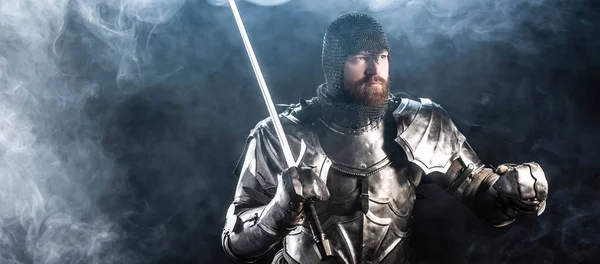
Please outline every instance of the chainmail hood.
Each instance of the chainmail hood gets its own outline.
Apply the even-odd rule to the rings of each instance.
[[[385,113],[386,104],[378,106],[369,106],[353,103],[344,89],[343,79],[344,65],[348,56],[364,51],[373,54],[378,54],[384,50],[389,50],[386,36],[380,24],[373,17],[359,13],[347,13],[334,20],[327,29],[323,41],[322,62],[326,83],[320,86],[317,91],[317,97],[327,119],[344,127],[353,128],[359,128],[379,122]]]
[[[384,50],[389,50],[386,36],[380,24],[373,18],[365,14],[355,13],[349,13],[341,16],[332,22],[326,31],[323,42],[322,57],[322,65],[324,72],[327,88],[324,92],[331,98],[340,101],[344,100],[346,97],[343,87],[343,74],[344,64],[348,56],[363,51],[373,54],[377,54]]]

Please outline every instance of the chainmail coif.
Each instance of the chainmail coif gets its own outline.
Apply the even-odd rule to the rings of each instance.
[[[357,13],[348,13],[339,17],[332,22],[326,31],[323,42],[322,62],[326,83],[317,88],[317,101],[322,108],[321,112],[323,117],[326,121],[333,122],[340,126],[357,129],[379,123],[385,113],[387,103],[377,106],[367,106],[362,104],[352,103],[352,100],[344,90],[343,74],[345,62],[348,56],[364,51],[373,54],[378,54],[384,50],[389,50],[386,36],[380,24],[373,18],[365,14]]]

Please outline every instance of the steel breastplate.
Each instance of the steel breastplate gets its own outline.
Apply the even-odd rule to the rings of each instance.
[[[326,181],[331,196],[329,200],[315,203],[319,218],[336,257],[328,263],[402,263],[406,262],[410,220],[416,188],[412,180],[420,176],[420,171],[403,160],[391,159],[387,148],[399,148],[393,137],[386,136],[384,123],[368,131],[350,131],[327,124],[318,119],[311,123],[309,128],[296,126],[307,145],[306,154],[303,159],[303,163],[313,165],[321,178]],[[284,243],[286,260],[291,263],[322,263],[313,248],[314,241],[310,229],[306,223],[294,230],[286,237]],[[360,188],[364,185],[363,178],[368,182],[368,209],[363,211],[361,195],[366,193]],[[294,145],[299,144],[299,140],[291,139],[290,144]],[[294,123],[299,122],[290,117]]]
[[[384,148],[385,140],[385,122],[380,122],[380,125],[367,131],[356,131],[336,126],[333,124],[328,124],[320,118],[316,127],[316,132],[319,139],[320,147],[324,153],[331,161],[332,165],[335,169],[348,174],[360,176],[367,176],[389,165],[390,161]]]

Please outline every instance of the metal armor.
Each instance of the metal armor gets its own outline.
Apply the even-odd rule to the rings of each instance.
[[[284,205],[291,199],[276,197],[279,177],[284,163],[278,142],[268,119],[263,120],[252,131],[242,158],[236,169],[239,181],[223,233],[223,246],[228,255],[240,261],[251,262],[281,242],[283,257],[287,263],[407,263],[412,208],[416,197],[415,190],[423,177],[430,177],[471,208],[481,217],[497,225],[509,223],[522,211],[514,210],[515,206],[498,193],[494,184],[499,176],[490,169],[484,168],[474,152],[441,107],[429,100],[392,99],[384,118],[379,123],[364,129],[354,130],[337,126],[322,119],[315,103],[305,102],[290,108],[280,118],[293,152],[300,153],[301,139],[307,144],[302,163],[314,167],[314,171],[326,183],[330,196],[328,200],[314,202],[318,215],[336,257],[328,262],[321,262],[313,248],[314,241],[308,224],[287,225],[268,222],[281,222],[290,211]],[[536,177],[542,184],[532,192],[546,194],[545,176],[530,177],[535,185]],[[278,212],[281,217],[273,217],[272,211]]]

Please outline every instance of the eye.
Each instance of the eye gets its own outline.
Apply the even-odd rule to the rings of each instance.
[[[355,58],[358,60],[361,61],[366,61],[367,59],[367,57],[365,56],[360,56]]]
[[[388,57],[388,55],[386,54],[382,54],[378,57],[380,57],[380,59],[387,59]]]

